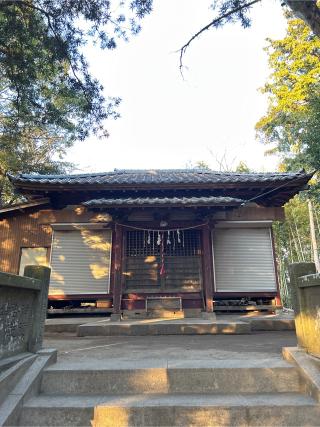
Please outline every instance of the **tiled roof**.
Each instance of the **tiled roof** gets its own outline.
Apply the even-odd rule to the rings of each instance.
[[[113,185],[141,185],[164,184],[206,184],[229,183],[261,183],[298,180],[303,179],[307,180],[312,176],[303,172],[291,173],[251,173],[219,172],[210,170],[196,169],[141,170],[120,170],[116,169],[111,172],[86,174],[64,175],[50,175],[22,174],[15,176],[10,176],[11,181],[18,186],[25,184],[44,185],[42,184],[57,185]]]
[[[50,199],[48,198],[44,198],[32,200],[29,201],[23,197],[21,197],[21,201],[18,203],[4,205],[0,205],[0,214],[6,212],[18,210],[22,210],[26,208],[29,208],[50,203]]]
[[[228,197],[208,197],[165,197],[161,198],[157,197],[124,198],[114,199],[104,199],[106,198],[90,200],[82,204],[88,207],[99,207],[110,206],[108,207],[117,206],[159,206],[164,205],[187,206],[212,206],[239,205],[245,202],[244,200],[236,198]]]

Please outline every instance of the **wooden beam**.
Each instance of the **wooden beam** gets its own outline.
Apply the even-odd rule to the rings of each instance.
[[[206,312],[213,312],[213,261],[211,243],[211,231],[209,226],[205,225],[202,229],[202,247],[203,251],[202,255],[203,277],[203,285],[205,301],[205,306]]]
[[[114,259],[114,275],[113,298],[113,314],[117,314],[120,315],[121,311],[122,287],[122,255],[123,229],[121,225],[115,223],[115,236]]]
[[[237,209],[231,210],[226,212],[226,220],[245,220],[250,221],[265,220],[269,220],[276,221],[274,220],[283,221],[285,218],[284,213],[284,209],[281,207],[256,207],[244,206]]]

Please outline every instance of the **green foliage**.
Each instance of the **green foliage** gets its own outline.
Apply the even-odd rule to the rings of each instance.
[[[288,264],[295,262],[313,262],[313,254],[310,236],[310,229],[308,207],[307,202],[303,196],[296,196],[285,205],[285,212],[286,220],[283,222],[276,222],[273,224],[279,279],[281,297],[286,307],[292,307],[290,292],[287,285],[288,281]],[[313,212],[315,221],[316,237],[319,248],[320,238],[320,203],[313,200]]]
[[[34,124],[49,125],[63,132],[64,137],[83,139],[87,137],[90,131],[97,133],[101,132],[103,120],[111,115],[118,115],[113,108],[120,102],[116,99],[106,102],[100,83],[90,75],[88,65],[80,49],[90,40],[99,44],[102,49],[116,49],[118,38],[128,40],[128,33],[136,34],[140,28],[135,18],[141,18],[150,11],[151,1],[132,1],[127,7],[125,2],[116,3],[105,0],[79,0],[75,1],[57,0],[25,0],[15,1],[3,0],[0,4],[0,65],[2,90],[8,100],[6,104],[16,114],[10,119],[26,118]],[[130,19],[122,13],[123,9],[128,13],[132,9],[133,15]],[[113,8],[119,12],[112,12]]]
[[[216,12],[218,17],[221,17],[213,26],[217,28],[222,26],[227,23],[231,23],[240,22],[245,29],[251,25],[251,20],[249,14],[250,10],[252,6],[261,0],[215,0],[212,5],[211,9]]]
[[[301,20],[293,18],[289,14],[287,34],[283,40],[269,40],[269,45],[266,49],[269,55],[269,64],[272,71],[269,80],[263,88],[263,92],[269,94],[269,107],[266,116],[262,117],[255,127],[264,143],[274,145],[267,153],[279,153],[283,162],[282,168],[289,170],[305,168],[312,171],[320,166],[319,138],[313,130],[319,116],[320,88],[319,84],[320,72],[320,41]]]
[[[292,125],[291,131],[287,133],[297,141],[299,148],[296,154],[287,158],[286,161],[287,166],[291,169],[295,168],[303,167],[310,170],[320,170],[320,86],[316,86],[313,93],[310,96],[307,103],[306,109],[300,113],[295,115],[296,120]],[[283,135],[287,138],[287,134]]]
[[[1,0],[0,5],[0,172],[2,176],[7,172],[39,172],[46,173],[64,170],[67,165],[58,160],[75,140],[83,140],[91,133],[101,136],[107,135],[104,125],[104,120],[110,117],[117,118],[119,114],[117,110],[120,100],[116,98],[105,99],[102,86],[90,73],[88,64],[82,52],[83,46],[90,41],[99,44],[102,49],[115,49],[119,39],[128,40],[130,34],[136,34],[140,31],[139,20],[151,11],[152,0],[113,1],[105,0]]]
[[[259,120],[256,126],[259,135],[265,143],[274,146],[266,152],[279,154],[282,161],[280,169],[284,171],[289,170],[297,170],[303,168],[310,171],[319,170],[320,164],[320,87],[319,83],[320,73],[320,41],[301,20],[295,18],[287,14],[288,22],[287,34],[283,40],[268,40],[269,44],[266,49],[269,55],[269,64],[272,71],[269,80],[263,88],[263,92],[269,94],[269,108],[267,114]],[[316,236],[319,243],[319,190],[315,179],[312,188],[307,194],[301,194],[290,201],[285,207],[286,220],[282,223],[274,223],[274,230],[281,291],[285,305],[291,306],[290,295],[287,285],[288,280],[287,269],[289,263],[298,262],[313,261],[313,253],[310,235],[309,213],[306,196],[312,199],[314,210]]]
[[[210,168],[208,164],[204,161],[200,160],[201,161],[196,161],[193,167],[193,168],[198,169],[210,170]]]
[[[240,161],[235,171],[239,173],[250,173],[251,171],[250,169],[244,161]]]
[[[277,229],[279,232],[278,237],[282,243],[279,246],[282,257],[287,263],[310,261],[312,260],[312,250],[310,238],[310,230],[308,208],[306,200],[299,196],[296,196],[286,204],[285,209],[286,221],[282,223],[277,223]],[[316,224],[319,220],[318,215],[319,204],[314,206],[315,210]]]

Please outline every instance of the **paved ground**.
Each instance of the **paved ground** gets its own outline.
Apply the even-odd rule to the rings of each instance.
[[[226,321],[226,320],[231,321],[250,321],[250,319],[261,319],[261,318],[270,320],[277,319],[293,319],[293,313],[291,312],[280,311],[276,314],[271,314],[267,312],[254,312],[231,314],[232,313],[224,314],[217,314],[217,320]],[[97,322],[107,320],[109,316],[103,315],[70,315],[66,314],[62,316],[51,316],[46,319],[46,325],[73,324],[77,325],[81,324]],[[187,318],[182,320],[187,320]]]
[[[229,336],[225,335],[181,336],[144,336],[122,337],[77,337],[73,334],[61,333],[46,333],[44,347],[57,348],[59,361],[64,362],[84,362],[93,359],[101,361],[114,359],[116,361],[136,360],[185,359],[201,360],[216,359],[244,359],[253,358],[264,359],[275,358],[280,359],[282,347],[289,347],[296,346],[296,337],[294,331],[279,331],[275,332],[256,332],[250,335],[235,335]]]

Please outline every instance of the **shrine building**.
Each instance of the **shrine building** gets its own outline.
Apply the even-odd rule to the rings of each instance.
[[[284,204],[300,191],[306,189],[311,175],[304,173],[232,173],[198,169],[176,170],[115,170],[111,172],[74,175],[49,175],[23,174],[10,177],[12,184],[25,201],[0,209],[0,271],[23,274],[25,265],[36,264],[49,265],[52,269],[48,304],[53,307],[78,306],[89,303],[108,308],[115,314],[142,316],[154,307],[165,307],[192,316],[202,312],[210,313],[220,306],[236,301],[241,305],[249,301],[259,306],[279,302],[279,293],[275,249],[271,223],[284,220]]]

